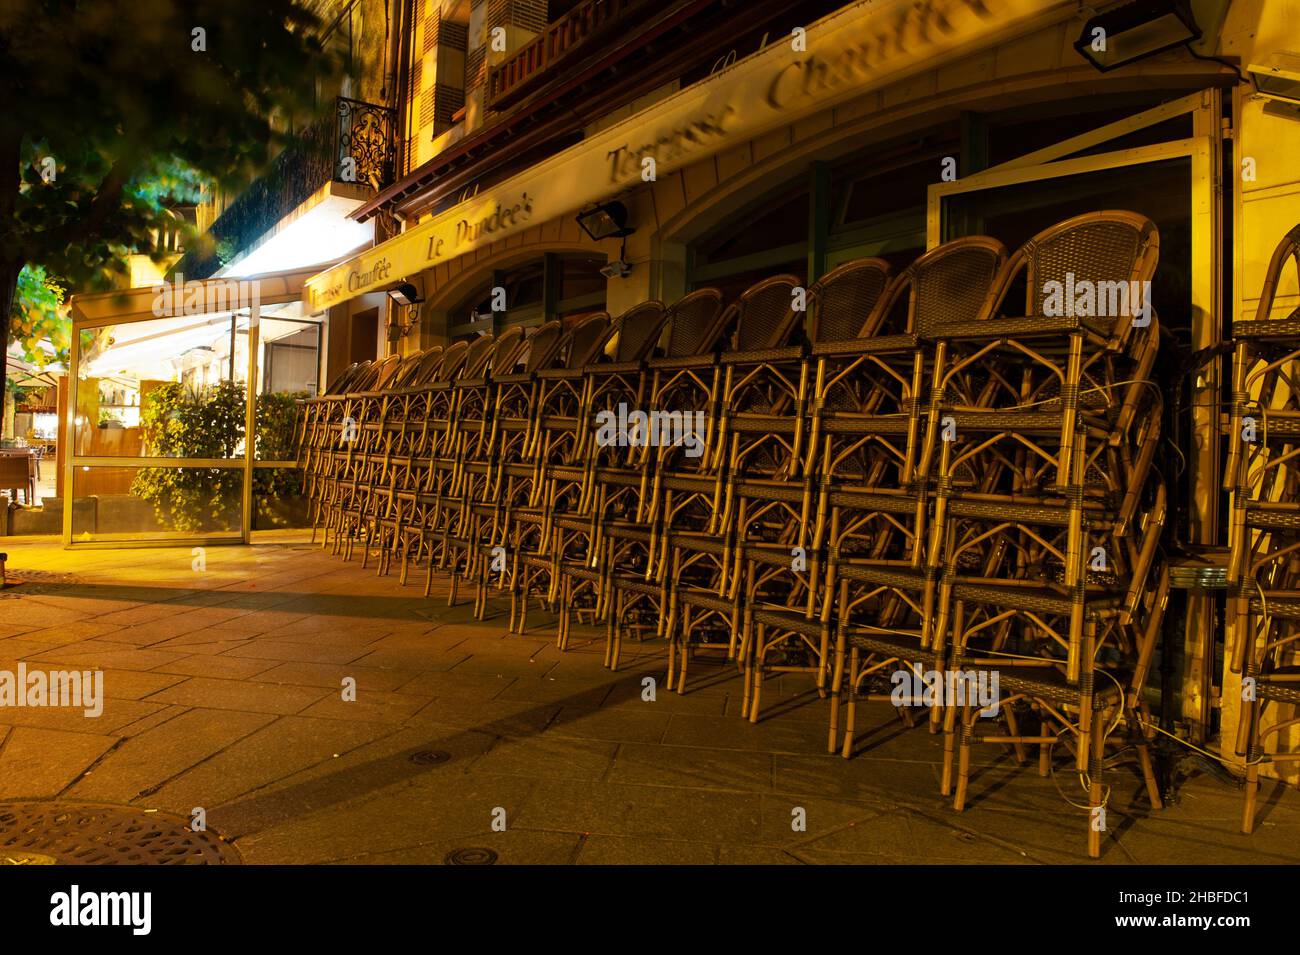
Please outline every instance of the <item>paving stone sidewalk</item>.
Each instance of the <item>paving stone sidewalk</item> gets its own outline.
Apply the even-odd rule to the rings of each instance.
[[[474,621],[468,601],[448,609],[444,579],[428,600],[414,580],[406,586],[311,546],[302,532],[263,534],[253,547],[208,547],[200,572],[189,548],[66,552],[51,538],[6,539],[11,575],[32,582],[0,596],[0,669],[102,669],[106,700],[101,717],[59,708],[0,708],[0,802],[34,799],[110,803],[188,815],[197,807],[248,863],[440,863],[457,848],[488,847],[510,863],[1300,863],[1300,792],[1265,782],[1258,830],[1250,837],[1238,833],[1241,794],[1233,784],[1199,772],[1181,786],[1177,804],[1150,813],[1137,774],[1122,764],[1111,775],[1109,825],[1100,862],[1085,858],[1083,794],[1073,773],[1042,779],[993,747],[978,747],[970,807],[959,815],[937,794],[942,738],[902,726],[888,705],[867,707],[860,725],[874,730],[853,760],[825,754],[827,706],[800,678],[773,679],[764,687],[765,718],[755,726],[739,719],[739,680],[732,668],[698,666],[692,692],[641,698],[644,677],[663,677],[663,645],[629,642],[618,674],[602,668],[603,629],[576,627],[568,653],[555,650],[553,618],[535,611],[528,635],[506,634],[504,601],[493,600],[487,621]],[[356,701],[343,700],[343,680],[356,680]],[[791,828],[798,809],[807,822],[803,832]]]

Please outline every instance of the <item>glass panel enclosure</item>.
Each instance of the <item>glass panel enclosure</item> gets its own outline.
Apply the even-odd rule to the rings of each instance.
[[[90,318],[77,317],[73,345],[75,403],[64,428],[72,449],[64,472],[71,502],[64,519],[65,545],[185,542],[247,542],[252,527],[299,524],[301,488],[295,461],[294,430],[298,400],[319,392],[324,316],[306,313],[295,288],[286,288],[277,300],[195,314],[154,317],[140,288],[111,297],[86,297]],[[248,440],[250,401],[253,407],[253,441]]]
[[[242,456],[242,422],[245,412],[244,373],[235,373],[237,357],[232,350],[234,316],[228,314],[145,321],[79,330],[73,454],[85,457],[167,457],[236,458]]]

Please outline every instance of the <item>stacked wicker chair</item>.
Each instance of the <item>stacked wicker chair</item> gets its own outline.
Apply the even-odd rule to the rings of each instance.
[[[606,620],[606,663],[616,669],[626,633],[666,635],[671,604],[665,555],[666,529],[675,513],[679,531],[706,521],[714,512],[716,481],[704,471],[704,454],[687,459],[695,465],[695,473],[678,473],[672,465],[685,448],[664,443],[653,419],[638,422],[619,415],[617,424],[606,419],[607,429],[589,448],[595,497],[589,504],[593,521],[593,554],[605,572],[603,608]],[[716,359],[733,311],[723,308],[723,297],[716,289],[701,289],[688,294],[666,310],[664,321],[664,353],[647,359],[638,390],[644,399],[638,404],[623,403],[628,414],[671,410],[681,423],[704,416],[706,435],[702,447],[707,451],[707,430],[713,419],[719,377]],[[604,375],[597,378],[592,393],[608,393],[607,412],[616,409]],[[612,388],[626,397],[630,379]],[[675,657],[670,656],[669,687],[673,685]]]
[[[563,397],[566,386],[558,383],[544,403],[539,423],[539,454],[544,492],[541,506],[549,522],[548,533],[554,562],[555,597],[560,618],[556,645],[567,650],[573,617],[584,613],[594,622],[606,617],[605,609],[611,590],[611,562],[599,559],[602,539],[594,514],[610,511],[608,486],[599,509],[596,474],[600,472],[612,482],[611,470],[630,465],[635,476],[640,490],[640,474],[635,468],[636,453],[616,440],[619,415],[642,406],[647,385],[646,364],[662,334],[668,316],[662,303],[654,301],[634,306],[616,320],[600,354],[594,354],[582,370],[581,400]],[[549,413],[562,401],[573,409],[573,415]],[[614,641],[607,639],[606,663],[610,662]],[[569,371],[555,377],[570,378]]]
[[[1300,229],[1299,225],[1283,237],[1271,258],[1254,320],[1234,321],[1232,335],[1235,345],[1233,395],[1225,485],[1231,494],[1229,593],[1227,609],[1227,649],[1231,671],[1242,674],[1243,688],[1236,753],[1245,759],[1246,784],[1242,831],[1250,834],[1255,826],[1260,764],[1278,765],[1300,760],[1300,748],[1288,744],[1300,725],[1300,565],[1300,394],[1295,373],[1300,365],[1300,307],[1274,318],[1278,292],[1289,261],[1300,280]]]
[[[935,595],[934,574],[925,558],[931,491],[919,468],[926,418],[923,400],[928,375],[932,374],[935,348],[920,332],[975,319],[1007,258],[1001,242],[985,237],[969,237],[946,243],[920,257],[898,276],[848,339],[814,345],[816,367],[808,469],[819,489],[811,546],[826,553],[828,599],[835,599],[835,646],[828,748],[849,757],[854,751],[858,701],[865,699],[895,699],[890,687],[897,672],[942,670],[940,643],[932,627]],[[905,722],[914,720],[910,695],[896,711]],[[840,738],[841,694],[848,700],[842,742]],[[937,729],[938,708],[930,710]]]
[[[1152,802],[1159,804],[1147,750],[1150,721],[1142,696],[1170,583],[1158,556],[1166,499],[1154,462],[1162,407],[1150,378],[1158,342],[1157,320],[1144,297],[1115,310],[1075,305],[1079,287],[1114,295],[1147,288],[1159,256],[1155,226],[1130,212],[1100,212],[1052,226],[1010,256],[996,238],[970,237],[939,245],[897,274],[880,258],[846,262],[806,289],[790,274],[759,281],[728,306],[717,289],[699,289],[670,304],[646,301],[613,320],[603,311],[349,368],[299,415],[300,458],[315,523],[335,553],[378,552],[378,573],[425,565],[425,595],[443,574],[452,604],[461,585],[474,588],[474,614],[484,616],[492,587],[510,594],[509,629],[524,632],[537,604],[557,614],[556,645],[568,650],[575,619],[605,626],[605,665],[618,668],[627,636],[661,638],[667,646],[667,688],[685,693],[695,656],[709,651],[742,676],[741,717],[760,720],[765,679],[792,673],[809,693],[829,697],[828,750],[853,755],[861,701],[890,699],[909,726],[920,712],[946,742],[942,789],[960,810],[968,801],[972,745],[992,741],[1025,763],[1033,745],[1040,774],[1058,771],[1057,744],[1070,755],[1090,811],[1089,852],[1098,854],[1107,793],[1102,771],[1121,726],[1138,757]],[[1291,580],[1295,476],[1287,464],[1300,454],[1300,409],[1286,374],[1300,352],[1300,319],[1239,324],[1237,427],[1260,400],[1269,406],[1270,433],[1234,457],[1234,660],[1261,688],[1240,742],[1255,766],[1264,756],[1259,714],[1267,700],[1290,701],[1300,682],[1280,656],[1299,634],[1300,582]],[[1275,258],[1269,286],[1298,243],[1294,233]],[[998,693],[975,695],[996,677]]]
[[[1137,751],[1152,804],[1161,805],[1149,758],[1137,672],[1156,634],[1148,619],[1160,615],[1160,586],[1149,586],[1164,513],[1162,486],[1150,466],[1159,432],[1160,394],[1148,381],[1157,345],[1157,321],[1145,293],[1159,257],[1155,225],[1129,212],[1103,212],[1077,217],[1047,229],[1026,243],[1004,266],[976,320],[920,329],[935,341],[926,431],[918,468],[934,498],[926,555],[931,587],[937,586],[931,647],[946,658],[943,680],[945,744],[944,793],[955,787],[954,806],[961,810],[968,796],[971,746],[978,741],[1009,745],[1023,763],[1026,743],[1040,746],[1039,770],[1050,772],[1052,747],[1060,738],[1072,753],[1090,808],[1089,852],[1096,857],[1105,825],[1105,745],[1121,723]],[[1028,709],[1038,719],[1037,733],[1020,733],[1017,720]],[[1006,734],[989,732],[980,718],[999,715],[1007,722]],[[1010,297],[1018,280],[1026,287],[1022,306]]]

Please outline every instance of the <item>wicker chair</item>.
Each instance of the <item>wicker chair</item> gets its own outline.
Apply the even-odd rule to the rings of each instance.
[[[977,318],[917,329],[935,342],[927,427],[916,475],[934,495],[925,560],[938,595],[923,606],[935,657],[947,652],[945,688],[971,673],[984,680],[997,673],[1010,691],[1000,707],[946,702],[944,793],[953,786],[951,753],[960,731],[961,751],[954,805],[964,806],[969,745],[977,739],[1011,745],[1020,757],[1026,741],[1050,747],[1057,735],[1071,734],[1077,770],[1095,779],[1089,793],[1098,798],[1106,735],[1120,720],[1094,719],[1094,710],[1125,714],[1123,682],[1095,688],[1099,654],[1113,655],[1118,671],[1133,665],[1132,617],[1136,591],[1153,571],[1156,539],[1163,520],[1163,491],[1152,492],[1150,464],[1159,433],[1160,393],[1148,383],[1158,343],[1158,323],[1145,292],[1158,260],[1158,236],[1152,222],[1129,212],[1102,212],[1077,217],[1042,231],[1008,260]],[[975,722],[992,709],[1011,723],[1005,737],[981,733]],[[1026,288],[1023,317],[1004,318],[1010,291],[1022,277]],[[1035,711],[1044,729],[1028,737],[1015,729],[1016,709]],[[1145,734],[1136,737],[1154,804],[1159,802],[1145,757]],[[1090,827],[1089,852],[1099,853],[1099,833]],[[1117,290],[1110,305],[1097,299],[1104,287]],[[1130,540],[1135,526],[1145,529],[1140,548]],[[1094,814],[1105,810],[1094,798]]]
[[[572,452],[578,463],[553,463],[546,466],[542,507],[550,525],[548,530],[556,563],[558,610],[561,616],[556,645],[567,650],[574,615],[589,614],[593,624],[605,618],[608,561],[603,561],[592,543],[598,540],[592,517],[597,468],[629,464],[627,450],[614,441],[604,440],[606,416],[618,416],[620,408],[640,408],[646,389],[646,361],[662,336],[666,315],[662,303],[653,300],[631,308],[617,319],[613,329],[614,341],[606,362],[600,354],[593,354],[583,370],[584,389],[577,443]]]
[[[806,470],[818,496],[809,535],[811,554],[826,553],[826,600],[835,602],[834,652],[829,665],[830,714],[827,750],[854,753],[858,703],[863,700],[889,698],[890,693],[870,692],[870,684],[891,676],[900,667],[934,670],[942,665],[927,623],[934,598],[934,579],[927,573],[925,551],[929,496],[916,471],[925,420],[919,399],[934,350],[916,329],[975,318],[1007,258],[1003,245],[993,238],[974,236],[948,242],[920,256],[887,287],[851,339],[814,342],[813,406]],[[910,724],[913,712],[904,706],[895,712]],[[846,708],[843,739],[839,740],[841,713]],[[932,729],[938,729],[939,712],[931,713]]]
[[[1300,307],[1275,318],[1278,292],[1289,262],[1300,280],[1300,225],[1283,235],[1269,262],[1254,319],[1233,322],[1234,358],[1233,395],[1224,483],[1230,492],[1229,585],[1226,620],[1227,651],[1231,670],[1242,674],[1242,701],[1235,749],[1245,762],[1245,796],[1241,831],[1251,833],[1255,827],[1261,766],[1300,761],[1300,750],[1287,746],[1287,737],[1300,722],[1295,707],[1300,701],[1300,579],[1296,569],[1300,543],[1300,405],[1293,382],[1300,363]]]

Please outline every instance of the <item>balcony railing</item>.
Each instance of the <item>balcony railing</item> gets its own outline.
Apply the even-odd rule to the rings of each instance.
[[[204,256],[196,250],[188,251],[175,268],[189,278],[204,279],[249,246],[329,182],[357,184],[376,192],[392,183],[394,170],[395,112],[390,108],[339,97],[334,110],[302,133],[281,152],[268,171],[245,190],[214,221],[208,233],[216,241],[216,250]]]
[[[537,81],[545,71],[583,45],[591,36],[623,15],[630,9],[645,6],[645,0],[588,0],[547,26],[545,30],[513,56],[489,71],[487,79],[487,105],[491,108],[502,108],[538,85]]]

